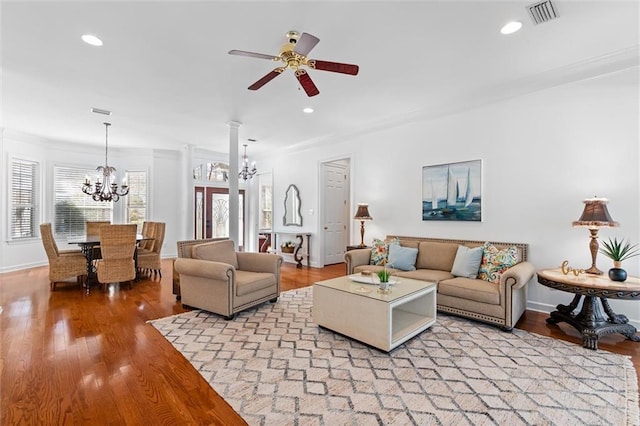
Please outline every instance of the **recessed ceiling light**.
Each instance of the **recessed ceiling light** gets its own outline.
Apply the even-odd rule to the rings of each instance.
[[[522,22],[518,21],[511,21],[506,24],[501,28],[500,32],[505,35],[514,33],[521,29],[522,25]]]
[[[87,34],[86,34],[81,37],[84,42],[91,45],[96,46],[102,46],[103,44],[102,40],[97,37],[93,35]]]
[[[304,109],[303,107],[303,112],[309,114],[314,112],[314,109],[310,107],[305,107]]]

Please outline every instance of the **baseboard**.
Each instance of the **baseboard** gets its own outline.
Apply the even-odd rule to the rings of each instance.
[[[45,262],[34,262],[15,265],[7,266],[9,267],[0,268],[0,273],[6,273],[18,271],[37,267],[48,266],[48,261],[43,261]]]

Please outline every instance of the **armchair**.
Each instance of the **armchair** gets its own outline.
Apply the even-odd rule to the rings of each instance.
[[[176,272],[180,274],[181,298],[183,305],[203,309],[223,316],[228,320],[233,319],[236,313],[267,301],[275,302],[280,294],[280,271],[283,260],[281,256],[273,254],[248,252],[236,252],[233,240],[223,240],[192,246],[192,258],[177,258],[174,265]]]

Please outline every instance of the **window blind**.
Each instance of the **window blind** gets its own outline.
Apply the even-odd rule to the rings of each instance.
[[[112,221],[113,202],[94,201],[90,196],[81,191],[85,176],[92,176],[96,174],[95,169],[55,166],[54,171],[54,231],[57,237],[64,237],[85,234],[85,221]],[[96,182],[95,177],[91,180]]]
[[[10,194],[11,198],[10,231],[11,239],[30,238],[36,236],[36,176],[38,163],[19,159],[11,159],[11,184]]]

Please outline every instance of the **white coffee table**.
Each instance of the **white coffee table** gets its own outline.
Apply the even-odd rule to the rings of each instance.
[[[436,320],[436,284],[401,277],[398,283],[392,286],[390,294],[382,294],[377,291],[378,286],[354,281],[345,276],[315,283],[313,287],[313,321],[319,325],[387,352],[391,350],[430,327]]]

